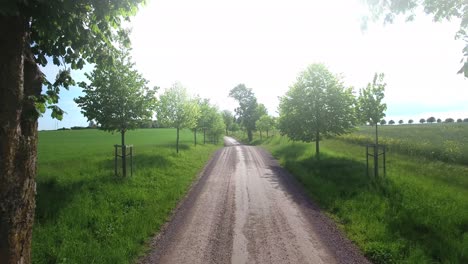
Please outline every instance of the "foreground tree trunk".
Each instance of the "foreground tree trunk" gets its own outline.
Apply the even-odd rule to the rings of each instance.
[[[35,184],[37,149],[37,114],[34,103],[30,96],[40,96],[42,85],[42,74],[36,64],[29,47],[28,34],[29,21],[25,18],[0,16],[0,150],[0,263],[31,263],[31,250],[32,228],[34,218],[35,200]]]

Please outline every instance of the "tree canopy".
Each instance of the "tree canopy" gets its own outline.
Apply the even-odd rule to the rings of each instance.
[[[34,56],[36,63],[44,67],[49,63],[48,57],[56,65],[62,68],[54,81],[44,79],[46,92],[34,97],[38,113],[44,113],[46,108],[50,109],[53,118],[62,119],[63,112],[57,104],[59,100],[60,87],[68,88],[74,83],[69,70],[82,69],[86,63],[105,64],[112,64],[114,56],[119,49],[113,44],[118,41],[128,47],[130,46],[129,31],[122,28],[122,24],[138,11],[138,6],[145,3],[145,0],[117,0],[112,2],[95,0],[75,1],[63,1],[53,0],[47,1],[33,0],[27,1],[13,0],[0,3],[0,16],[17,16],[26,20],[28,25],[26,30],[28,37],[29,52]]]
[[[230,91],[229,96],[233,98],[238,101],[239,105],[235,110],[236,113],[239,118],[241,123],[247,131],[249,141],[251,141],[253,136],[251,131],[255,130],[255,124],[259,117],[258,114],[260,110],[258,108],[257,98],[255,96],[251,88],[247,88],[244,84],[239,84]]]
[[[260,132],[261,138],[262,136],[262,131],[265,131],[268,138],[269,134],[269,131],[274,127],[275,121],[274,123],[274,118],[268,115],[262,115],[256,123],[257,130],[261,131]]]
[[[279,113],[279,128],[282,134],[286,135],[293,140],[298,140],[306,142],[316,141],[316,154],[319,158],[319,141],[324,137],[346,133],[355,125],[355,101],[351,88],[345,88],[339,77],[333,74],[322,64],[312,64],[298,76],[296,83],[293,84],[284,96],[280,98]]]
[[[383,101],[386,84],[384,81],[384,73],[375,73],[372,83],[368,83],[367,88],[360,89],[359,93],[358,102],[358,114],[360,121],[365,123],[367,122],[371,125],[377,125],[384,116],[385,118],[385,111],[387,108],[386,104]]]
[[[163,126],[176,128],[177,137],[176,138],[176,151],[179,152],[179,131],[183,128],[194,128],[200,115],[200,111],[198,103],[189,97],[186,90],[180,82],[176,82],[159,97],[159,101],[157,105],[157,118]]]
[[[108,131],[116,131],[124,133],[128,130],[138,128],[144,122],[151,121],[156,104],[156,99],[155,95],[157,88],[150,89],[147,86],[148,81],[135,69],[127,50],[122,50],[115,58],[113,63],[105,64],[97,64],[93,72],[84,74],[91,81],[90,85],[84,82],[80,83],[85,95],[75,99],[75,101],[82,109],[82,113],[87,117],[88,121],[96,121],[100,129]]]

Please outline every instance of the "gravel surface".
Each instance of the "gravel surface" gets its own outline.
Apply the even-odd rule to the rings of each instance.
[[[176,210],[171,220],[153,240],[150,253],[140,260],[140,263],[350,263],[369,263],[354,245],[349,241],[329,218],[325,216],[313,202],[308,199],[299,185],[291,175],[279,166],[269,153],[258,147],[241,145],[232,138],[225,137],[225,147],[217,152],[201,174],[198,180]]]

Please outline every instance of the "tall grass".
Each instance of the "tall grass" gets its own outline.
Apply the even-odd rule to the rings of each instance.
[[[33,230],[33,263],[132,263],[144,249],[148,239],[157,232],[188,188],[193,180],[212,154],[220,146],[210,145],[198,145],[194,148],[192,140],[193,136],[188,130],[181,133],[181,152],[177,155],[175,151],[175,129],[145,129],[128,132],[126,141],[134,146],[134,177],[121,178],[113,176],[113,145],[120,143],[120,135],[93,130],[40,132],[38,150],[37,203],[35,224]]]
[[[312,144],[292,142],[285,138],[277,136],[263,141],[256,141],[271,152],[287,170],[291,172],[305,188],[309,194],[342,228],[346,233],[362,250],[367,257],[375,263],[468,263],[468,167],[431,160],[424,157],[406,155],[393,152],[388,152],[387,163],[387,179],[377,180],[366,177],[365,148],[342,140],[326,140],[321,143],[321,161],[313,159],[314,153]]]
[[[431,159],[444,161],[468,165],[468,123],[441,123],[439,124],[393,125],[379,126],[379,142],[388,146],[390,151],[398,152],[410,155],[421,156]],[[374,142],[375,132],[374,127],[366,126],[360,128],[354,133],[342,136],[339,138],[352,143],[365,144]]]

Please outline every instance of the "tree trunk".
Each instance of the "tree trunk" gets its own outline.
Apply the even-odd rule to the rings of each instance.
[[[194,132],[194,144],[196,147],[197,143],[197,130],[195,127]]]
[[[206,130],[207,129],[203,128],[203,144],[206,144]]]
[[[252,132],[249,128],[247,131],[248,137],[249,142],[251,142],[253,138]]]
[[[260,129],[260,138],[262,141],[262,131]]]
[[[319,144],[320,135],[319,134],[319,130],[317,130],[316,133],[315,142],[316,140],[316,159],[318,160],[320,159]]]
[[[226,126],[226,136],[228,136],[228,130]]]
[[[121,130],[121,137],[122,155],[122,173],[123,177],[126,177],[126,153],[125,136],[125,130]]]
[[[375,140],[374,157],[374,176],[377,177],[378,177],[379,172],[378,161],[379,160],[378,157],[379,148],[378,147],[378,127],[376,122],[375,126],[375,130],[376,136]]]
[[[179,127],[177,127],[177,131],[176,144],[176,153],[179,153]]]
[[[269,135],[269,130],[266,130],[266,136],[268,139]]]
[[[0,16],[0,136],[0,263],[31,263],[31,247],[32,229],[34,217],[36,184],[35,184],[37,152],[37,120],[38,116],[31,96],[39,96],[42,88],[42,74],[36,64],[29,47],[28,32],[29,23],[27,19],[18,17],[8,17]]]

